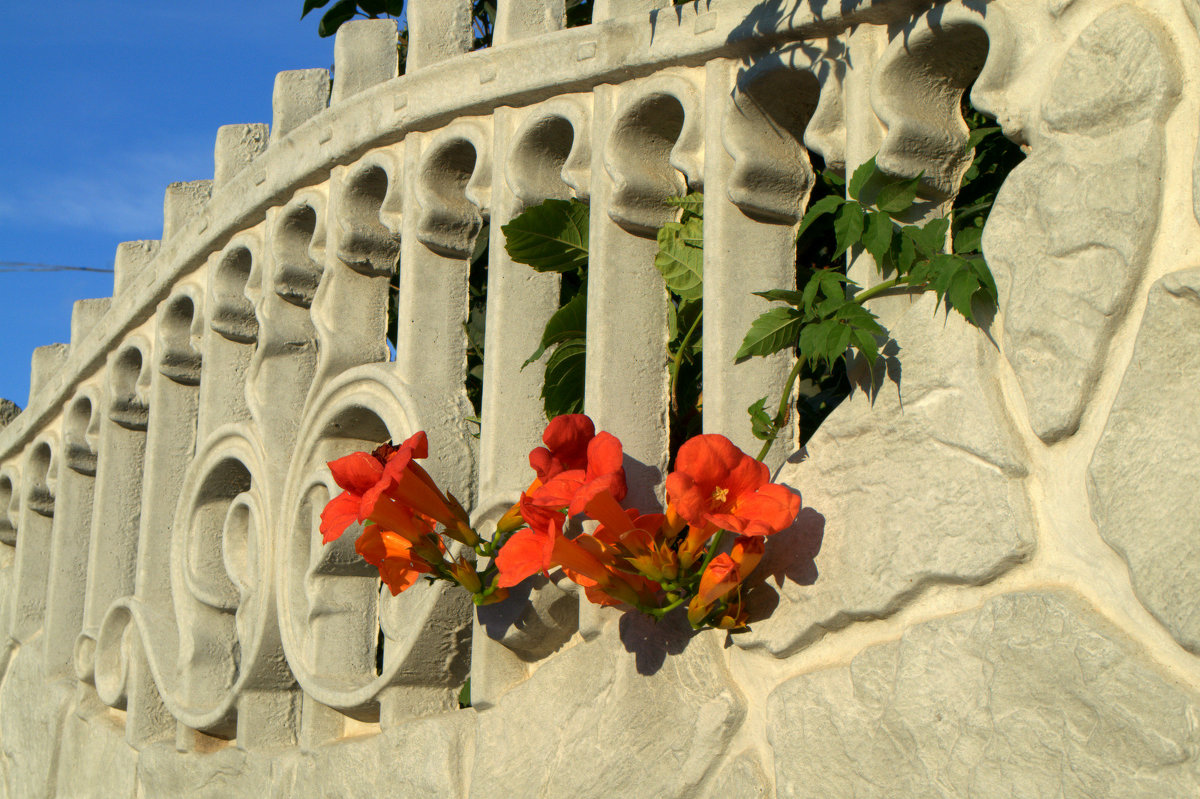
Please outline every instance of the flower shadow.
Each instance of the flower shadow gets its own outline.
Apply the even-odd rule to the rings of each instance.
[[[627,652],[634,654],[636,671],[643,676],[653,675],[661,669],[668,655],[677,655],[683,652],[697,633],[688,623],[684,608],[680,608],[658,621],[635,611],[629,611],[623,614],[619,621],[619,636]]]
[[[770,616],[779,605],[779,590],[787,580],[803,586],[813,585],[820,575],[815,562],[823,541],[826,520],[824,516],[811,507],[805,507],[790,527],[768,538],[763,559],[746,583],[746,604],[751,625]]]

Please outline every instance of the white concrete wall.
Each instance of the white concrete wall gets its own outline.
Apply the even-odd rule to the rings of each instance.
[[[333,94],[321,69],[280,74],[271,125],[225,126],[216,136],[214,181],[168,187],[162,241],[119,245],[113,298],[77,303],[71,342],[35,351],[30,404],[0,432],[0,790],[11,796],[814,797],[1197,796],[1200,786],[1200,402],[1200,41],[1195,0],[860,0],[705,0],[678,8],[644,0],[600,0],[592,26],[560,31],[562,0],[502,0],[496,47],[467,55],[466,4],[410,0],[410,73],[397,78],[393,23],[353,22],[338,34]],[[900,347],[896,368],[842,404],[801,452],[777,454],[778,479],[801,491],[806,508],[795,531],[774,538],[763,567],[778,603],[744,634],[701,633],[583,604],[551,584],[476,621],[464,596],[423,585],[393,599],[344,547],[321,548],[315,520],[332,487],[325,461],[384,438],[429,432],[434,476],[483,516],[514,500],[542,425],[536,370],[516,370],[557,301],[557,285],[504,257],[499,225],[546,196],[588,199],[592,240],[587,410],[655,478],[665,466],[664,300],[646,229],[660,223],[659,200],[689,184],[706,192],[706,428],[749,445],[745,406],[780,387],[790,365],[783,356],[731,366],[731,355],[762,302],[749,294],[790,279],[792,225],[806,195],[807,148],[850,170],[874,153],[893,175],[923,175],[930,194],[952,195],[965,165],[960,95],[973,82],[972,100],[1028,151],[999,194],[983,243],[1001,290],[999,312],[982,330],[934,311],[933,299],[878,306]],[[493,235],[483,436],[472,438],[463,383],[467,261],[484,218]],[[755,111],[754,79],[775,69],[813,111],[802,132]],[[384,347],[388,278],[401,262],[397,358]],[[571,143],[539,141],[538,122],[557,117],[571,125]],[[456,710],[456,691],[470,675],[474,707]]]

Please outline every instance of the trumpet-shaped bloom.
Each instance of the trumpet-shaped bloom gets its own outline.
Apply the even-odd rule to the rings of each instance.
[[[380,480],[363,495],[363,518],[369,518],[370,512],[374,511],[384,495],[393,503],[433,519],[445,526],[446,535],[469,546],[476,544],[479,540],[470,525],[468,514],[452,495],[443,494],[426,471],[414,461],[428,456],[427,436],[421,430],[388,455]]]
[[[536,448],[530,452],[529,462],[541,483],[545,483],[562,472],[586,468],[589,444],[595,436],[595,427],[591,419],[583,414],[566,414],[555,417],[547,426],[542,437],[545,446]]]
[[[389,445],[383,445],[371,453],[356,452],[328,463],[335,482],[344,491],[329,501],[322,513],[320,526],[323,542],[327,544],[341,536],[349,525],[366,519],[361,513],[363,496],[377,485],[382,477],[387,458],[397,449]]]
[[[800,509],[800,496],[789,488],[768,482],[769,474],[767,467],[744,453],[725,437],[716,433],[693,437],[680,448],[676,461],[676,470],[667,477],[665,488],[670,505],[669,515],[676,514],[695,529],[698,537],[706,540],[714,526],[746,535],[770,535],[790,526]]]
[[[712,560],[701,576],[699,587],[688,608],[688,617],[693,626],[699,625],[712,611],[715,604],[736,588],[740,584],[743,577],[737,564],[729,554],[721,553]]]
[[[394,532],[373,524],[367,526],[356,543],[356,549],[366,562],[377,568],[383,581],[394,596],[413,586],[421,574],[434,573],[434,568],[428,561],[415,551],[412,542]]]
[[[531,527],[544,529],[550,522],[551,517],[561,517],[564,511],[571,516],[581,513],[593,497],[602,492],[607,492],[619,500],[625,496],[626,490],[622,448],[618,438],[603,432],[590,438],[586,447],[586,456],[583,467],[557,472],[542,484],[540,477],[523,495],[520,502],[522,517]],[[531,452],[531,462],[535,458]]]

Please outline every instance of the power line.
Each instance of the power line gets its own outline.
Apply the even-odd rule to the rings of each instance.
[[[74,271],[101,273],[113,273],[113,268],[105,268],[51,264],[32,262],[18,262],[0,261],[0,272],[51,272]]]

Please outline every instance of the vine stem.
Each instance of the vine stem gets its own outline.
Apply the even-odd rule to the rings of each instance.
[[[703,310],[701,310],[688,330],[673,357],[670,381],[670,391],[672,410],[678,413],[677,386],[678,378],[683,354],[693,335],[697,329],[703,317]]]
[[[698,573],[702,577],[707,568],[717,553],[723,537],[726,531],[719,528],[710,540],[708,549]]]
[[[852,300],[860,305],[866,301],[875,297],[903,283],[903,278],[898,277],[881,283],[864,290],[855,295]]]
[[[756,460],[762,461],[770,451],[787,415],[792,392],[801,370],[806,361],[805,356],[799,356],[790,374],[776,414],[772,420],[776,435],[767,440],[756,457]],[[897,287],[912,288],[919,288],[906,285],[904,277],[898,277],[883,282],[862,291],[855,295],[852,300],[860,305],[871,299]],[[922,286],[921,291],[926,287]]]
[[[797,360],[790,373],[776,414],[772,421],[774,433],[765,443],[755,459],[762,462],[771,449],[788,412],[792,392],[801,370],[807,359],[802,355]]]

